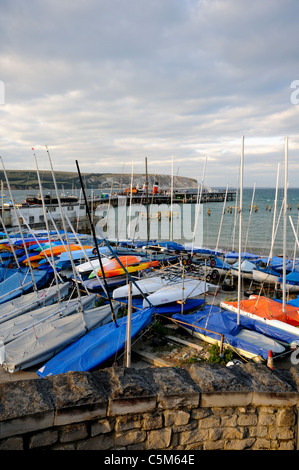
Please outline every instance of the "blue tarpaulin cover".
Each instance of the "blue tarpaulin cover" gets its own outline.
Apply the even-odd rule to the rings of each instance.
[[[294,284],[299,284],[299,272],[295,271],[293,271],[286,275],[286,283],[289,284],[296,285]],[[279,280],[279,282],[283,282],[283,277],[280,277]]]
[[[288,344],[295,340],[299,341],[299,336],[295,336],[277,328],[267,326],[262,323],[240,315],[240,324],[237,323],[237,315],[233,313],[225,311],[218,307],[206,305],[201,311],[186,315],[174,314],[171,319],[178,320],[184,323],[183,327],[196,330],[201,334],[220,341],[220,334],[224,334],[224,342],[234,348],[238,348],[254,354],[259,355],[266,360],[270,350],[248,342],[242,339],[237,336],[243,328],[260,333],[274,340],[278,340],[283,341]],[[203,328],[211,331],[206,331],[199,328]]]
[[[155,306],[155,313],[162,315],[171,315],[175,313],[180,313],[182,308],[181,304],[177,302],[173,302],[165,305],[161,305]],[[205,303],[205,299],[198,299],[187,299],[183,305],[183,310],[184,312],[188,311],[192,309],[197,309]],[[132,299],[132,306],[138,309],[143,309],[143,297],[137,297]],[[129,303],[127,298],[122,299],[118,299],[119,301],[125,303]]]
[[[89,371],[103,363],[112,357],[124,347],[126,339],[127,317],[123,317],[117,320],[117,324],[111,322],[93,330],[72,344],[55,356],[36,372],[41,377],[63,373],[70,371]],[[131,319],[131,337],[134,338],[134,336],[151,322],[153,312],[153,308],[149,308],[133,313]]]
[[[34,286],[33,281],[31,274],[28,269],[26,271],[18,270],[13,274],[6,279],[0,282],[0,304],[7,301],[26,293],[32,291]],[[47,271],[34,271],[34,278],[36,285],[38,289],[44,286],[48,278],[48,274]]]

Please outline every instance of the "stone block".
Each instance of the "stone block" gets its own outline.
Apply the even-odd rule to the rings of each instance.
[[[155,412],[153,413],[148,413],[143,415],[143,429],[146,430],[160,429],[163,425],[163,417],[162,412]]]
[[[215,450],[223,450],[225,445],[225,441],[223,440],[219,440],[215,441],[205,441],[203,445],[203,450],[207,451],[210,450],[210,451]]]
[[[271,447],[270,441],[268,439],[262,438],[257,438],[253,446],[252,445],[252,450],[269,450]]]
[[[96,450],[104,450],[115,449],[114,436],[109,434],[106,434],[102,435],[91,438],[81,441],[79,441],[76,445],[76,450],[91,450],[89,451]]]
[[[222,430],[222,438],[227,440],[230,439],[245,439],[243,438],[247,437],[247,430],[246,428],[235,426],[237,427],[228,428],[230,427],[224,428]]]
[[[116,432],[115,435],[115,445],[118,446],[125,446],[138,444],[145,441],[147,435],[145,431],[141,430],[128,430],[130,431],[122,432]]]
[[[201,429],[208,428],[218,428],[220,425],[220,418],[212,416],[210,417],[205,418],[201,420],[200,420],[198,424]]]
[[[187,370],[178,368],[166,367],[168,368],[156,368],[144,371],[144,368],[141,372],[147,375],[147,380],[151,382],[154,386],[158,402],[158,408],[171,409],[181,407],[197,407],[199,403],[199,389],[198,387],[191,378]]]
[[[180,435],[180,444],[183,445],[187,445],[195,443],[201,444],[209,439],[209,429],[207,428],[205,429],[197,429],[190,431],[182,432]]]
[[[277,425],[280,426],[294,426],[296,422],[296,416],[293,410],[294,409],[287,408],[286,409],[282,409],[278,411],[277,416]]]
[[[298,394],[295,392],[262,392],[254,391],[252,395],[252,405],[257,406],[288,407],[297,405],[298,401]]]
[[[93,437],[99,434],[102,434],[110,432],[114,429],[115,420],[113,418],[112,420],[106,419],[102,419],[95,423],[92,423],[91,426],[91,437]]]
[[[190,413],[183,410],[179,410],[171,411],[167,410],[164,412],[165,426],[170,426],[174,425],[179,426],[184,425],[188,423],[190,418]]]
[[[130,415],[126,416],[123,416],[116,418],[115,427],[115,431],[124,431],[132,429],[140,429],[142,425],[142,417],[140,416],[135,416]]]
[[[201,393],[200,406],[203,407],[234,407],[247,406],[251,403],[252,399],[252,392],[229,392],[231,393],[223,392],[210,392],[206,393]]]
[[[42,380],[38,379],[31,379],[0,383],[0,422],[14,420],[15,418],[20,419],[23,417],[27,418],[30,416],[37,416],[44,413],[50,414],[55,408],[54,400],[55,396],[51,382],[46,379]]]
[[[0,451],[12,451],[16,450],[16,451],[20,450],[24,450],[23,438],[21,437],[12,437],[10,438],[4,439],[0,441]]]
[[[258,421],[258,415],[256,414],[243,414],[239,416],[237,420],[237,424],[240,426],[256,426]]]
[[[268,427],[266,426],[253,426],[249,427],[249,437],[256,437],[265,438],[268,434]]]
[[[79,440],[84,439],[89,436],[88,435],[87,429],[85,423],[79,423],[75,424],[69,425],[63,427],[60,431],[60,441],[61,443],[72,442]]]
[[[157,449],[166,449],[169,447],[171,440],[172,433],[171,428],[162,428],[164,429],[150,431],[148,432],[148,436],[147,443],[148,449],[154,450]]]
[[[272,413],[265,413],[265,412],[259,414],[258,423],[259,425],[270,426],[271,426],[275,425],[276,421],[276,415]]]
[[[106,403],[101,404],[93,404],[82,406],[75,406],[67,408],[64,408],[57,410],[55,417],[54,425],[57,426],[66,425],[99,418],[106,417],[107,407]]]
[[[109,402],[107,416],[117,416],[130,414],[145,413],[154,410],[156,407],[156,397],[131,397],[133,398],[126,397],[128,398],[111,399]]]
[[[29,442],[29,449],[39,448],[44,447],[48,447],[54,444],[58,441],[58,431],[56,430],[48,430],[41,432],[30,437]]]
[[[54,416],[54,412],[52,411],[35,415],[23,416],[22,417],[0,422],[0,439],[36,431],[45,429],[53,426]]]
[[[255,438],[247,438],[245,439],[237,439],[229,440],[225,442],[225,450],[244,450],[252,448],[255,442]]]
[[[243,370],[239,366],[235,366],[228,368],[219,364],[213,364],[206,363],[202,364],[193,364],[189,370],[191,377],[199,387],[202,394],[225,392],[229,391],[233,393],[238,392],[248,392],[252,388],[249,381],[245,377]]]

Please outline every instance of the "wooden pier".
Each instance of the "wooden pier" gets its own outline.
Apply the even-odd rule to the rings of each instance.
[[[170,192],[161,191],[155,194],[149,193],[146,196],[146,193],[141,191],[139,193],[130,195],[130,194],[123,195],[121,194],[111,196],[107,194],[93,200],[90,200],[90,203],[95,209],[97,205],[104,203],[108,203],[115,207],[121,204],[123,205],[138,204],[146,204],[147,199],[149,204],[166,205],[175,204],[179,203],[184,204],[196,203],[198,198],[198,193],[187,189],[186,191],[174,191],[172,198]],[[203,203],[220,202],[224,202],[226,191],[224,190],[216,190],[202,193],[200,202]],[[227,192],[227,202],[235,200],[236,191],[232,190]]]

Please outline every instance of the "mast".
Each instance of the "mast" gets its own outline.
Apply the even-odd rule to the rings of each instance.
[[[239,256],[238,277],[238,325],[240,321],[240,308],[241,286],[241,262],[242,240],[242,227],[243,195],[243,172],[244,150],[244,136],[242,136],[241,162],[240,171],[240,204],[239,225]]]
[[[170,235],[170,241],[173,241],[173,155],[172,157],[172,163],[171,180],[171,214],[170,212],[171,218]]]
[[[245,244],[244,248],[244,252],[246,252],[247,248],[248,239],[249,233],[250,224],[252,212],[254,199],[255,193],[256,182],[255,184],[254,182],[254,186],[252,196],[251,204],[250,208],[250,212],[249,217],[247,230]]]
[[[44,219],[49,239],[49,244],[51,256],[52,264],[56,285],[58,286],[57,272],[56,270],[55,261],[53,253],[52,244],[49,227],[48,222],[48,220],[46,212],[44,199],[42,187],[40,177],[38,165],[35,153],[34,156],[36,165],[38,181],[42,203]],[[58,298],[60,302],[61,299],[61,294],[59,289],[57,288]]]
[[[146,216],[147,224],[147,247],[149,244],[149,221],[148,204],[148,170],[147,161],[147,157],[145,157],[145,161],[146,179],[146,212],[147,218]]]
[[[81,186],[85,202],[86,208],[88,215],[95,244],[98,258],[99,260],[105,288],[109,302],[111,310],[112,319],[115,324],[117,323],[113,306],[106,279],[103,267],[102,262],[101,256],[99,252],[97,240],[94,225],[91,219],[87,198],[86,199],[85,187],[84,189],[81,173],[79,167],[78,161],[76,159],[76,164],[80,181]]]
[[[133,180],[134,166],[134,162],[132,161],[131,177],[130,192],[130,202],[129,207],[130,205],[129,214],[129,229],[128,238],[131,239],[131,226],[132,210],[132,206],[133,188]]]
[[[67,242],[69,253],[72,269],[74,276],[74,280],[76,285],[77,293],[80,304],[81,311],[83,311],[81,299],[81,295],[77,280],[76,272],[73,259],[72,257],[70,245],[66,227],[63,213],[61,203],[60,197],[58,191],[55,175],[53,170],[52,163],[49,151],[47,145],[46,148],[50,165],[53,180],[56,194],[58,202],[61,218],[65,235]]]
[[[268,262],[267,264],[269,265],[273,255],[273,251],[275,236],[275,227],[276,219],[277,205],[278,187],[279,183],[280,163],[278,163],[277,173],[276,188],[275,195],[274,208],[273,221],[272,232],[272,236],[270,252]]]
[[[216,245],[215,251],[217,255],[217,253],[219,244],[220,237],[222,226],[223,221],[223,217],[225,213],[225,207],[227,199],[228,188],[228,184],[227,184],[225,196],[224,201],[222,213],[220,223],[218,234]]]
[[[29,270],[32,278],[33,283],[34,291],[37,292],[37,287],[34,275],[31,264],[29,255],[26,244],[24,238],[19,218],[16,209],[15,203],[12,194],[9,182],[2,158],[3,157],[0,157],[2,162],[3,169],[6,181],[10,196],[13,206],[16,219],[22,240],[28,263]],[[20,267],[18,262],[17,264],[19,268]]]
[[[283,313],[285,313],[286,299],[286,235],[287,213],[287,200],[288,166],[288,139],[289,138],[285,137],[285,157],[284,180],[284,209],[283,232]]]
[[[201,185],[199,186],[198,184],[197,203],[197,210],[195,215],[195,219],[192,237],[192,246],[191,253],[193,256],[193,252],[195,239],[196,230],[198,221],[198,215],[201,211],[201,202],[203,186],[204,181],[205,177],[206,168],[207,162],[207,157],[206,157],[201,181]],[[200,187],[200,192],[199,190]]]

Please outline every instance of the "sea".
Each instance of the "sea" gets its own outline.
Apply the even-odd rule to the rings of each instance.
[[[101,190],[94,189],[86,193],[100,202],[94,214],[100,218],[96,226],[97,233],[110,239],[121,240],[127,239],[142,240],[171,241],[190,246],[231,251],[239,251],[240,199],[238,190],[234,201],[220,202],[211,202],[203,204],[176,204],[160,206],[151,203],[150,197],[147,209],[145,203],[134,206],[127,206],[120,201],[118,208],[113,208],[107,200],[103,203],[101,196]],[[278,189],[277,196],[276,209],[275,211],[276,188],[244,188],[242,198],[242,218],[241,231],[242,251],[268,256],[273,245],[273,255],[281,255],[283,251],[283,207],[284,189]],[[298,233],[299,219],[299,188],[288,188],[287,197],[288,208],[287,213],[286,243],[288,256],[295,256],[299,251],[294,233]],[[15,202],[23,202],[29,191],[12,191],[12,195]],[[4,191],[5,203],[10,200],[8,191]]]

